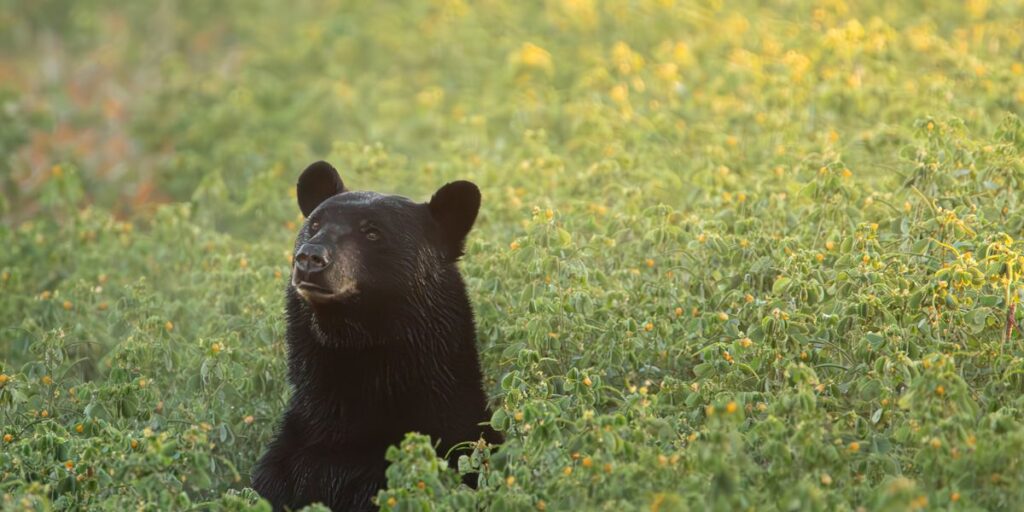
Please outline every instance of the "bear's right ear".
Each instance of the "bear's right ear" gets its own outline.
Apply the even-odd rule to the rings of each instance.
[[[325,200],[344,191],[344,185],[336,169],[325,161],[318,161],[307,167],[299,177],[296,188],[298,202],[303,215],[307,217]]]

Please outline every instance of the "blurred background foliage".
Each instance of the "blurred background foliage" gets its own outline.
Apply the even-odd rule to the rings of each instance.
[[[286,398],[281,294],[299,216],[292,189],[298,172],[313,159],[332,160],[349,186],[425,199],[448,179],[471,179],[483,189],[484,205],[462,266],[477,309],[481,351],[497,425],[509,438],[502,449],[480,448],[460,469],[480,472],[480,491],[470,491],[433,459],[427,439],[413,436],[395,452],[381,506],[394,509],[579,510],[811,510],[1004,509],[1023,501],[1022,334],[1009,328],[1022,295],[1024,143],[1024,5],[1018,1],[910,2],[609,0],[372,2],[0,1],[0,383],[0,492],[4,509],[243,509],[261,506],[245,485]]]

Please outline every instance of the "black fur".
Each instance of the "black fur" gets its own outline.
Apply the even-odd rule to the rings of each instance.
[[[482,423],[489,420],[476,348],[473,312],[456,261],[479,206],[479,193],[473,184],[455,185],[459,190],[437,194],[430,204],[416,203],[400,197],[366,193],[331,194],[303,187],[333,187],[345,191],[329,165],[302,174],[298,195],[303,211],[319,196],[297,238],[296,249],[309,242],[328,246],[336,253],[336,276],[323,278],[323,287],[337,289],[350,281],[358,291],[335,300],[313,301],[298,291],[293,280],[286,290],[288,377],[294,390],[277,435],[253,471],[252,487],[272,503],[275,510],[294,509],[319,501],[336,510],[374,510],[371,500],[386,483],[384,454],[388,446],[400,443],[406,432],[415,431],[432,436],[442,457],[454,444],[483,438],[492,443],[501,443],[501,435]],[[371,222],[381,234],[372,241],[350,228]],[[454,453],[449,462],[454,465],[459,453]]]

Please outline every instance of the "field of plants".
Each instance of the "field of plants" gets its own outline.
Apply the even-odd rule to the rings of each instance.
[[[390,454],[389,487],[377,496],[383,510],[1011,510],[1024,505],[1024,332],[1024,216],[1024,3],[1018,1],[753,1],[611,0],[364,2],[296,0],[280,2],[0,0],[0,510],[270,510],[248,486],[251,468],[272,435],[289,392],[285,374],[283,297],[295,229],[303,222],[293,193],[296,176],[309,162],[326,158],[339,168],[347,186],[425,199],[447,180],[471,179],[483,190],[483,205],[461,266],[475,305],[485,384],[505,445],[479,448],[458,469],[481,472],[475,492],[433,455],[431,440],[414,434]]]

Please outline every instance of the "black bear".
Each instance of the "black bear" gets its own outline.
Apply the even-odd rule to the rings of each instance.
[[[278,433],[253,471],[252,487],[278,510],[320,502],[337,511],[375,509],[371,500],[385,484],[385,451],[412,430],[432,436],[442,457],[455,444],[482,439],[499,444],[502,436],[484,423],[490,418],[482,386],[472,307],[456,263],[463,253],[465,238],[475,222],[481,198],[478,188],[468,181],[457,181],[441,187],[426,204],[400,196],[347,190],[336,170],[326,162],[315,162],[302,173],[297,184],[297,201],[306,220],[296,237],[291,278],[286,290],[288,375],[293,391]]]

